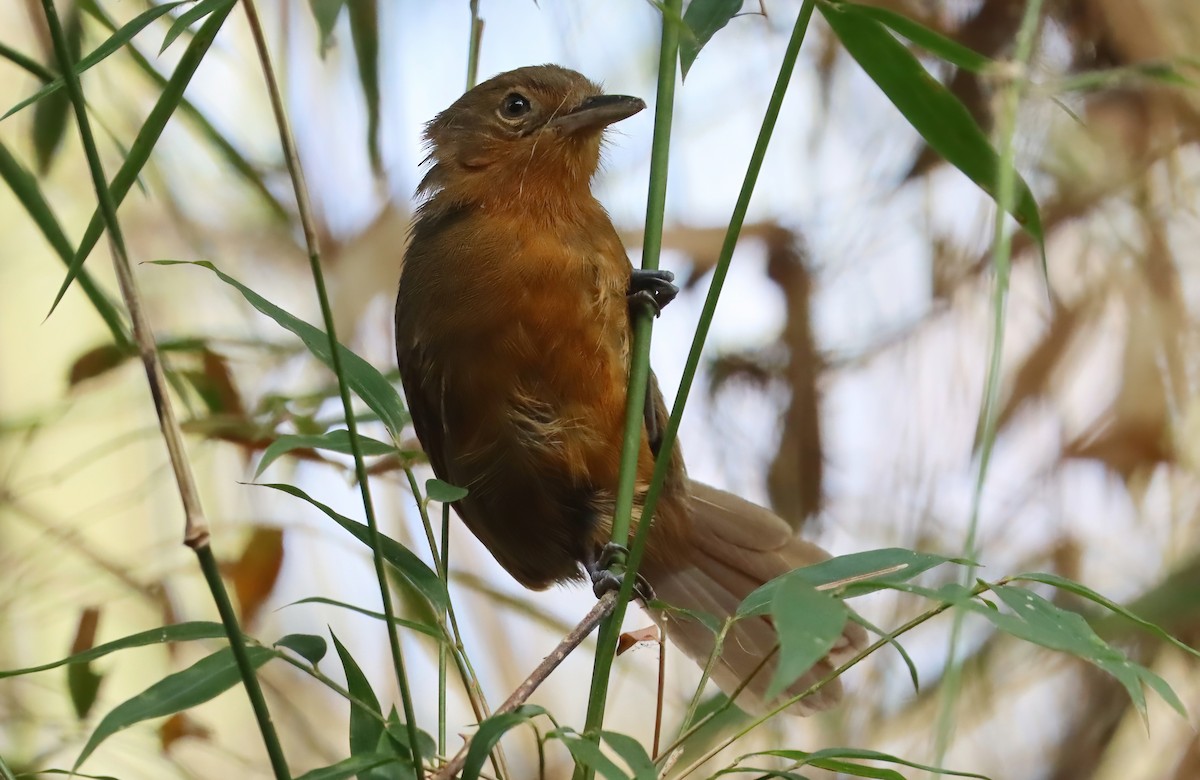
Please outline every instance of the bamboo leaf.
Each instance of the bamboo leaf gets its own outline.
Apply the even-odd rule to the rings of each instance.
[[[232,9],[232,3],[211,14],[189,44],[155,105],[143,123],[138,135],[129,149],[124,162],[110,183],[109,188],[114,204],[119,206],[145,165],[164,128],[182,101],[183,93],[224,21]],[[98,208],[93,214],[82,239],[68,267],[68,271],[50,308],[52,313],[82,268],[86,259],[104,231],[104,220]],[[156,6],[155,11],[168,6]]]
[[[687,27],[691,32],[691,36],[682,36],[679,47],[679,55],[682,78],[686,79],[687,74],[702,48],[707,44],[714,34],[727,25],[730,20],[741,10],[743,0],[692,0],[683,15],[683,19]]]
[[[226,647],[202,659],[186,669],[169,675],[116,707],[103,718],[94,730],[72,768],[77,769],[105,739],[126,728],[149,719],[175,714],[210,700],[242,681],[231,650]],[[257,668],[276,656],[274,651],[260,647],[246,647],[252,667]]]
[[[255,478],[262,474],[268,466],[280,457],[297,449],[312,449],[323,450],[345,454],[352,454],[348,430],[338,429],[323,434],[315,435],[281,435],[265,449],[255,472]],[[359,435],[359,442],[363,456],[379,456],[398,452],[395,446],[372,438]]]
[[[289,634],[282,637],[273,644],[274,647],[283,647],[293,651],[314,665],[318,664],[326,655],[328,648],[325,639],[319,635],[303,634]]]
[[[172,642],[192,641],[202,639],[224,638],[227,634],[220,623],[204,621],[196,621],[171,625],[142,632],[121,638],[43,665],[11,670],[0,670],[0,679],[45,671],[68,664],[86,663],[120,650]]]
[[[817,4],[822,14],[845,48],[929,145],[994,199],[1000,160],[983,131],[960,101],[922,67],[916,57],[876,20],[857,12],[855,4],[822,0]],[[1044,250],[1044,234],[1037,205],[1026,183],[1014,172],[1017,190],[1010,213]]]
[[[95,49],[77,62],[74,70],[76,74],[82,74],[102,61],[128,43],[148,25],[173,9],[183,4],[187,0],[181,0],[154,6],[140,14],[118,30]],[[37,101],[62,89],[64,81],[59,77],[46,84],[32,95],[13,106],[0,118],[1,121]],[[231,4],[231,0],[224,0]]]
[[[382,420],[394,440],[398,440],[402,430],[410,419],[394,386],[375,368],[343,345],[339,345],[343,367],[350,387]],[[185,264],[203,267],[215,273],[221,280],[237,289],[253,307],[299,337],[312,354],[332,370],[332,357],[327,336],[324,331],[298,318],[277,306],[206,261],[171,261],[163,260],[154,262],[160,265],[174,265]]]
[[[166,34],[163,42],[159,51],[160,56],[189,26],[212,13],[223,5],[232,5],[233,0],[200,0],[189,9],[176,18]]]
[[[442,582],[433,571],[410,550],[388,536],[380,534],[383,556],[404,578],[410,582],[439,613],[446,609],[448,597]],[[369,548],[371,543],[369,530],[367,526],[344,517],[328,506],[317,501],[298,488],[284,484],[266,484],[262,485],[301,498],[320,510]]]

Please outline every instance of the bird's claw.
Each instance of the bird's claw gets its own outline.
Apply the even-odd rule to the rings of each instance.
[[[628,554],[628,549],[619,544],[610,541],[603,546],[598,557],[587,563],[586,568],[592,583],[595,596],[600,599],[605,593],[618,591],[624,582],[624,574],[617,574],[610,569],[613,565],[623,561]],[[634,597],[646,604],[655,598],[654,591],[646,580],[639,573],[634,584]]]
[[[627,297],[631,306],[640,306],[655,317],[661,315],[661,310],[675,298],[679,290],[673,282],[675,274],[666,270],[633,269],[631,276]]]

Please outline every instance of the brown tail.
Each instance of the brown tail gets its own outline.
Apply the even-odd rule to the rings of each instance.
[[[792,569],[826,560],[830,555],[820,548],[798,538],[784,521],[764,508],[693,480],[688,486],[691,497],[691,549],[682,568],[644,572],[659,599],[671,605],[711,614],[721,620],[734,614],[742,600],[765,582]],[[739,620],[729,632],[711,678],[728,695],[753,674],[751,681],[735,702],[747,712],[764,713],[773,703],[765,700],[765,692],[774,671],[777,640],[774,629],[764,616]],[[654,614],[655,620],[665,627],[671,640],[702,667],[707,661],[716,639],[710,630],[695,621],[675,615]],[[848,622],[841,639],[828,656],[797,680],[776,702],[802,692],[865,644],[865,635],[860,627]],[[841,685],[836,680],[813,695],[794,704],[786,712],[803,716],[832,706],[841,699]],[[773,657],[755,674],[755,670],[768,655]]]

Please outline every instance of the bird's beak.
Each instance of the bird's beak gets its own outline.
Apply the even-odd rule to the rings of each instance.
[[[577,134],[583,132],[600,130],[614,123],[627,118],[643,110],[647,106],[641,98],[621,95],[599,95],[587,98],[578,106],[566,113],[553,118],[547,125],[564,134]]]

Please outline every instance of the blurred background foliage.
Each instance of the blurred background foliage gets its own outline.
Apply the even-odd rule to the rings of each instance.
[[[1194,646],[1200,639],[1198,324],[1200,217],[1200,6],[1192,0],[1048,0],[1028,75],[1005,67],[1025,4],[1022,0],[877,1],[1001,63],[981,76],[925,60],[986,129],[992,126],[997,88],[1016,75],[1032,80],[1018,120],[1018,164],[1041,204],[1049,258],[1048,285],[1026,236],[1017,234],[1004,363],[1004,398],[991,475],[985,487],[979,545],[987,577],[1038,569],[1074,578],[1139,611]],[[962,552],[977,461],[976,423],[989,351],[991,201],[929,151],[818,21],[814,21],[717,318],[705,380],[681,435],[693,474],[763,502],[838,553],[891,545],[954,555]],[[78,284],[46,318],[65,271],[60,257],[6,186],[0,202],[0,668],[26,667],[138,630],[187,619],[211,619],[212,607],[180,535],[181,517],[143,377]],[[249,485],[260,454],[279,434],[326,431],[341,415],[332,378],[276,327],[202,269],[141,265],[137,269],[181,404],[214,535],[248,631],[265,639],[332,626],[388,700],[385,643],[375,621],[327,606],[282,606],[312,595],[375,606],[367,557],[307,506]],[[379,367],[392,371],[391,307],[421,162],[420,125],[463,91],[468,57],[469,3],[262,2],[322,225],[324,260],[341,338]],[[208,259],[287,309],[315,322],[317,314],[265,91],[240,11],[234,9],[120,212],[134,261]],[[947,766],[1008,778],[1192,778],[1200,776],[1200,745],[1191,726],[1152,701],[1148,734],[1118,684],[1081,662],[1013,641],[970,619]],[[653,363],[670,398],[797,2],[750,2],[698,59],[679,93],[664,264],[684,279],[685,292],[656,326]],[[544,60],[577,68],[615,91],[652,98],[659,12],[643,0],[606,4],[484,0],[480,76]],[[199,656],[194,646],[134,650],[87,666],[0,681],[0,753],[16,769],[70,764],[97,714]],[[923,679],[917,694],[895,654],[880,653],[849,674],[846,705],[825,717],[777,723],[762,745],[852,745],[930,761],[950,621],[933,621],[907,638]],[[500,701],[591,603],[586,590],[528,594],[511,583],[463,528],[454,526],[452,567],[460,618],[489,699]],[[116,736],[87,768],[121,777],[267,777],[245,698],[235,692],[178,717]],[[83,78],[110,172],[117,170],[193,32],[172,23],[196,6],[180,5]],[[73,247],[95,203],[62,92],[0,122],[0,155],[32,172]],[[289,669],[268,666],[262,674],[288,757],[298,772],[344,756],[345,704]],[[16,104],[53,76],[54,58],[36,1],[0,3],[0,109]],[[648,166],[650,111],[615,132],[597,192],[637,248]],[[657,650],[649,645],[619,658],[609,727],[648,734]],[[265,481],[291,481],[347,513],[355,506],[347,461],[303,449],[271,465]],[[1178,651],[1104,622],[1098,627],[1168,679],[1193,713],[1200,707],[1200,679]],[[73,40],[86,54],[149,4],[95,0],[63,5]],[[371,463],[385,532],[411,541],[415,511],[395,457]],[[566,718],[581,717],[591,660],[577,653],[533,699]],[[433,645],[407,635],[420,716],[434,711]],[[908,598],[879,593],[861,603],[866,617],[891,626],[919,611]],[[668,702],[677,720],[695,670],[672,660]],[[104,242],[86,266],[98,295],[115,296]],[[527,735],[506,738],[514,771],[536,766]],[[464,698],[452,696],[452,724],[473,721]],[[551,750],[548,777],[566,776],[570,759]]]

